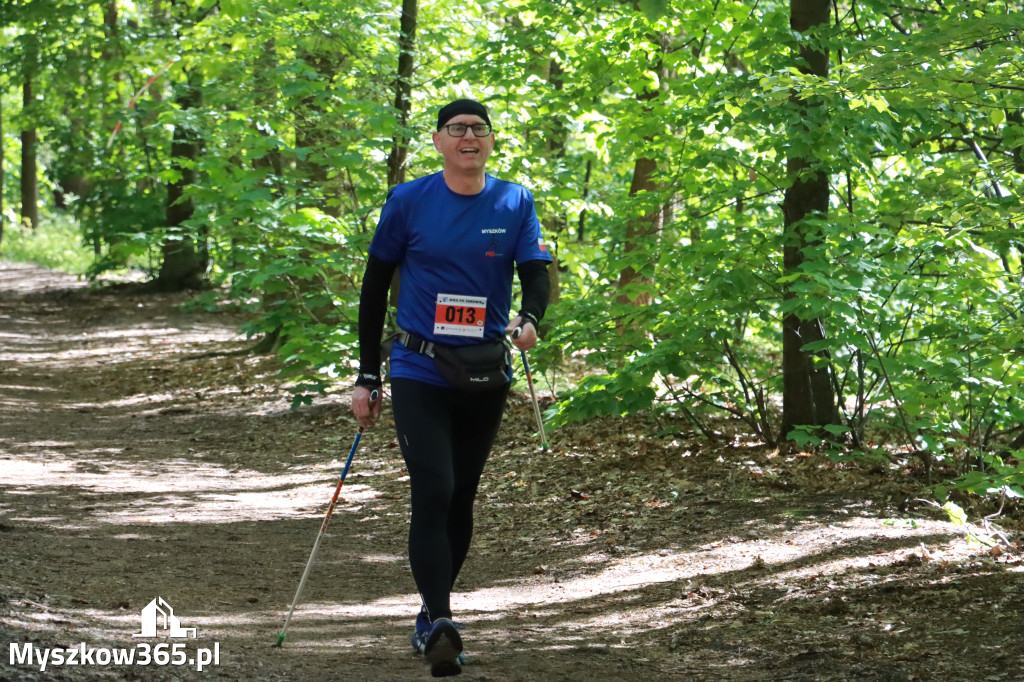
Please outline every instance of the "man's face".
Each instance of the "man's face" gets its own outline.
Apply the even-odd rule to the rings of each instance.
[[[444,165],[447,170],[465,173],[482,173],[487,159],[494,147],[495,137],[492,132],[482,137],[476,137],[468,127],[465,134],[459,137],[452,136],[445,127],[433,134],[434,147],[443,155]],[[469,125],[486,123],[481,117],[473,114],[459,114],[447,121],[445,125],[458,124]]]

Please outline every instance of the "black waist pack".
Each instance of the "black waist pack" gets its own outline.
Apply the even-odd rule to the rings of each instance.
[[[403,331],[396,336],[407,349],[432,357],[439,372],[454,388],[466,392],[482,392],[501,388],[510,384],[511,353],[505,340],[501,338],[465,346],[450,346],[429,342],[419,336]]]

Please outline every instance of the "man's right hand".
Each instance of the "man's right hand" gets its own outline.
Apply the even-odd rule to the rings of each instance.
[[[359,423],[361,427],[367,428],[371,427],[380,415],[382,404],[380,388],[371,389],[364,386],[357,386],[353,389],[352,398],[352,410],[353,414]]]

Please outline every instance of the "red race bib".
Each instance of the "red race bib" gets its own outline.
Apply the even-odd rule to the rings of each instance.
[[[448,294],[438,294],[435,311],[434,334],[483,338],[486,318],[486,297],[469,296]]]

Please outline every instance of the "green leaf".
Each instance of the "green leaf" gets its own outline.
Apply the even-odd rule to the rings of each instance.
[[[950,520],[955,526],[960,527],[966,524],[967,520],[967,514],[960,506],[953,502],[949,501],[942,505],[942,507],[947,513]]]
[[[668,13],[669,9],[669,0],[639,0],[639,9],[652,21],[659,19]]]

